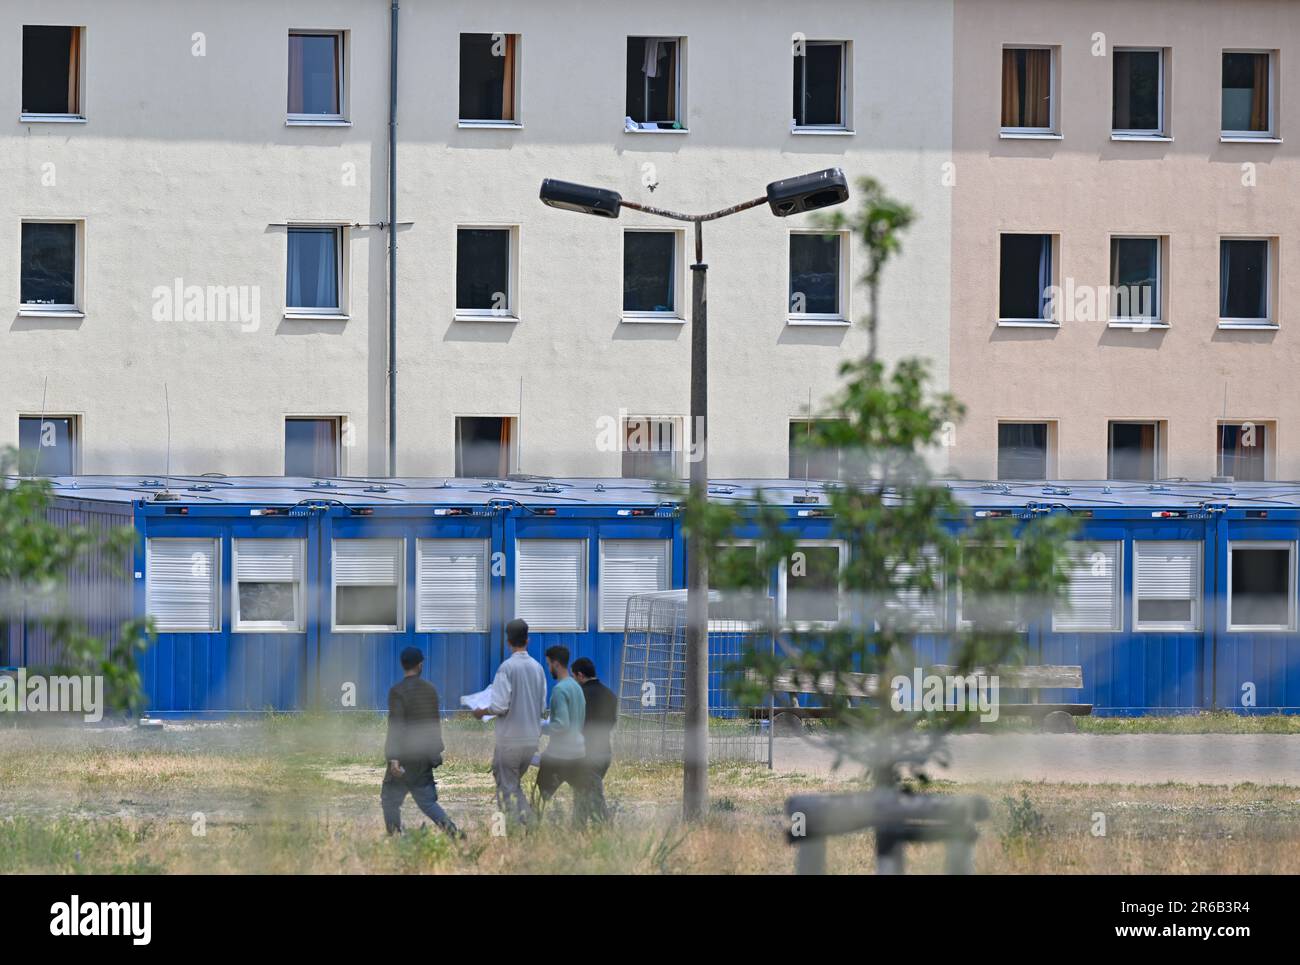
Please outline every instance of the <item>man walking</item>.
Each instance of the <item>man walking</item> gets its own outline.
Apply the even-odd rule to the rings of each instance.
[[[441,764],[445,746],[441,735],[439,697],[436,687],[421,677],[424,655],[418,648],[408,647],[399,655],[404,677],[389,690],[387,734],[385,745],[386,769],[381,791],[381,806],[389,835],[401,833],[401,806],[409,793],[423,813],[436,825],[455,838],[463,836],[438,802],[437,791],[432,771]]]
[[[521,781],[538,749],[546,690],[545,675],[540,664],[527,653],[528,625],[521,619],[513,619],[506,625],[506,635],[511,654],[500,666],[492,684],[488,707],[473,710],[474,717],[495,716],[495,746],[492,767],[499,809],[524,824],[528,824],[534,814],[521,788]]]
[[[548,649],[545,654],[551,675],[556,682],[552,689],[548,730],[549,740],[540,762],[537,784],[543,803],[550,800],[562,783],[569,783],[574,795],[574,824],[584,826],[593,813],[586,765],[583,732],[585,720],[585,698],[581,688],[569,673],[569,649],[558,645]]]
[[[574,661],[571,668],[573,677],[581,686],[585,700],[585,721],[583,729],[589,798],[592,814],[598,820],[607,820],[608,813],[603,790],[603,779],[612,761],[611,735],[616,723],[618,699],[614,693],[598,679],[593,661],[585,656]]]

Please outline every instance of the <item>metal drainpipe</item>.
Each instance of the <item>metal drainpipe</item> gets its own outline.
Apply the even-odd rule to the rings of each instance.
[[[388,382],[388,476],[397,476],[397,365],[396,361],[397,339],[397,280],[396,269],[397,247],[396,231],[397,203],[397,118],[399,1],[393,0],[390,12],[390,78],[389,101],[388,186]]]

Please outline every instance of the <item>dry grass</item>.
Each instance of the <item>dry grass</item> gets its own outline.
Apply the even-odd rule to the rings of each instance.
[[[7,730],[0,740],[0,870],[15,872],[330,873],[786,873],[794,857],[784,838],[783,801],[792,793],[846,788],[821,777],[771,773],[759,765],[718,765],[711,770],[712,813],[707,821],[687,828],[678,821],[680,770],[668,764],[617,763],[607,779],[607,795],[617,808],[610,826],[578,834],[567,828],[567,789],[536,832],[492,836],[492,782],[486,766],[487,745],[480,729],[449,730],[449,763],[438,772],[442,803],[470,834],[461,845],[420,826],[422,818],[408,801],[404,818],[414,830],[393,841],[384,837],[378,804],[380,722],[356,718],[171,729],[159,735],[134,731],[54,732]],[[994,807],[976,852],[979,871],[1008,873],[1300,873],[1300,792],[1297,788],[1085,785],[1011,784],[960,787],[988,798]],[[830,868],[841,873],[873,871],[872,836],[860,834],[834,840]],[[942,849],[931,845],[909,849],[910,871],[941,871]],[[1098,813],[1106,818],[1105,836],[1093,835]],[[952,793],[957,786],[944,783],[935,793]]]

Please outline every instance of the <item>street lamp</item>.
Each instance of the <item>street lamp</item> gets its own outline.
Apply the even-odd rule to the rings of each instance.
[[[770,183],[762,197],[702,215],[683,214],[625,200],[615,191],[550,179],[543,180],[539,197],[547,206],[615,219],[624,207],[671,220],[694,223],[695,263],[691,265],[692,283],[690,412],[695,444],[690,473],[690,494],[698,507],[707,499],[707,265],[703,262],[702,225],[766,203],[778,218],[844,203],[849,194],[846,180],[840,168],[830,169]],[[685,723],[683,806],[686,819],[698,819],[707,813],[708,617],[708,575],[706,551],[697,525],[688,537],[687,621],[684,701]]]

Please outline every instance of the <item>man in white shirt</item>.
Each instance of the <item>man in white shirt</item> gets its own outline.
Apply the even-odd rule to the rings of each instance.
[[[538,749],[541,731],[541,720],[546,694],[545,670],[527,653],[528,625],[521,619],[513,619],[506,625],[506,634],[511,653],[498,669],[491,688],[489,706],[473,710],[475,717],[495,716],[495,746],[492,767],[499,810],[526,824],[532,820],[533,812],[521,787],[521,781]]]

